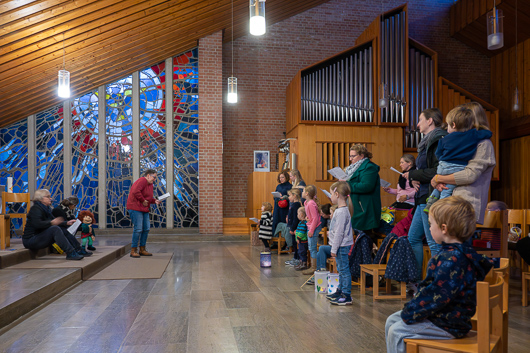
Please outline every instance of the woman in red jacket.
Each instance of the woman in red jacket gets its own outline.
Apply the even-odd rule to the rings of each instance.
[[[132,246],[130,256],[138,259],[141,256],[152,256],[152,254],[146,251],[146,241],[150,229],[149,210],[150,204],[160,204],[160,201],[153,197],[153,184],[157,177],[157,172],[153,169],[149,169],[145,171],[144,176],[135,181],[131,188],[126,207],[130,213],[133,225]],[[139,244],[139,252],[138,249],[138,242]]]

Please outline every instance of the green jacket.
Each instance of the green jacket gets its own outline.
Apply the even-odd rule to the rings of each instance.
[[[362,230],[368,230],[378,228],[380,223],[381,215],[380,182],[379,172],[380,167],[369,160],[365,160],[348,181],[352,192],[350,196],[354,209],[351,221],[353,229]]]

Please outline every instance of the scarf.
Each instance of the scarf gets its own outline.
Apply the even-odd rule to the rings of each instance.
[[[433,138],[444,132],[445,132],[445,130],[439,127],[436,128],[428,133],[423,137],[418,145],[418,152],[421,152],[429,146]]]
[[[48,217],[49,218],[56,218],[52,215],[51,210],[48,206],[46,206],[39,201],[35,201],[34,204],[35,205],[41,208],[45,213]]]
[[[63,206],[65,205],[60,204],[60,206],[63,210],[65,213],[67,217],[66,221],[69,220],[77,218],[75,216],[74,210],[72,210],[67,206]]]
[[[405,179],[401,174],[398,181],[398,183],[401,189],[405,190],[407,186],[407,179]],[[415,164],[405,171],[403,171],[403,173],[407,172],[411,170],[415,169]],[[410,180],[409,184],[412,188],[412,183]]]
[[[367,158],[366,157],[362,159],[347,167],[344,171],[347,175],[346,181],[347,180],[349,180],[356,171]]]

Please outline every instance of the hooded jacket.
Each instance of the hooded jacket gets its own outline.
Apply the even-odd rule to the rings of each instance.
[[[487,256],[477,254],[472,247],[464,244],[454,243],[449,244],[443,243],[440,253],[431,259],[428,264],[426,278],[418,286],[418,291],[411,301],[406,303],[401,313],[401,317],[406,324],[413,324],[427,319],[440,328],[457,338],[461,338],[471,330],[471,320],[476,310],[476,281],[482,281],[493,266],[492,262]]]

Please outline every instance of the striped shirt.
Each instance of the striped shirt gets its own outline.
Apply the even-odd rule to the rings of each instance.
[[[271,239],[272,237],[272,228],[273,220],[271,212],[267,211],[263,211],[261,217],[259,231],[259,238],[266,239]]]

